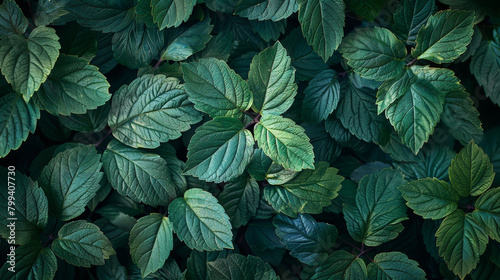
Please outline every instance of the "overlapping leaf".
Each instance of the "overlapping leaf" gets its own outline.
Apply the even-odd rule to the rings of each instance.
[[[225,185],[224,189],[219,196],[219,202],[224,208],[234,228],[238,228],[248,223],[248,221],[256,215],[260,197],[260,191],[258,183],[253,178],[243,176]]]
[[[153,21],[158,24],[159,29],[161,30],[165,28],[177,27],[183,22],[188,20],[191,14],[196,3],[195,0],[184,1],[186,0],[167,0],[169,1],[152,0],[150,4],[152,8]]]
[[[242,17],[244,17],[253,20],[257,20],[261,21],[266,20],[270,20],[277,21],[288,18],[292,14],[298,10],[298,5],[297,0],[239,0],[235,12],[235,13]]]
[[[232,254],[225,258],[220,258],[212,262],[208,262],[208,274],[211,279],[231,280],[233,279],[256,280],[278,280],[279,278],[269,264],[254,256],[250,255],[246,257],[238,254]]]
[[[435,1],[419,0],[402,1],[394,15],[394,32],[396,36],[410,45],[415,45],[415,41],[419,30],[427,21],[434,11],[436,7]]]
[[[304,91],[305,96],[302,105],[302,117],[307,122],[318,123],[327,118],[337,107],[341,95],[340,92],[340,84],[337,78],[337,72],[331,69],[327,69],[314,77],[309,83],[307,88]]]
[[[355,256],[343,250],[339,250],[332,253],[327,259],[327,260],[320,265],[315,269],[314,274],[311,280],[326,280],[335,279],[358,280],[367,280],[367,270],[366,265],[362,259]]]
[[[475,203],[475,208],[476,208],[473,212],[473,216],[476,221],[481,225],[492,239],[499,241],[500,239],[500,188],[495,188],[483,193]]]
[[[6,261],[0,270],[0,278],[6,280],[29,279],[53,279],[56,273],[58,266],[56,257],[50,248],[43,248],[39,242],[34,241],[21,246],[15,249],[16,258],[14,268],[15,272],[8,270],[12,265]]]
[[[19,34],[23,34],[28,27],[28,22],[27,18],[23,15],[22,11],[16,3],[15,1],[4,1],[0,7],[0,38],[5,37],[12,35]]]
[[[388,253],[380,253],[375,256],[374,261],[367,266],[368,279],[373,280],[389,280],[393,279],[424,280],[426,275],[424,271],[419,267],[417,262],[408,258],[408,256],[400,252],[390,252]]]

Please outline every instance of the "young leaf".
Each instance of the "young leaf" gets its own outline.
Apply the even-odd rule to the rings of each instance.
[[[304,91],[305,96],[302,105],[302,118],[307,122],[318,123],[327,118],[337,107],[340,97],[340,84],[337,78],[337,72],[331,69],[327,69],[317,75],[309,82],[308,86]]]
[[[229,181],[242,174],[251,159],[254,143],[251,132],[244,128],[242,124],[238,119],[227,117],[218,117],[204,124],[198,128],[189,142],[186,166],[184,170],[185,174],[192,175],[206,181],[213,181],[217,183]]]
[[[23,15],[22,11],[16,3],[15,1],[3,1],[2,5],[0,5],[0,38],[18,34],[21,35],[27,30],[29,24],[27,18]]]
[[[492,239],[500,242],[500,188],[496,188],[489,190],[480,196],[478,200],[475,203],[475,209],[472,214],[475,220],[479,223]]]
[[[363,280],[367,280],[367,270],[365,262],[361,259],[343,250],[339,250],[334,252],[320,265],[316,268],[313,276],[310,280],[321,280],[340,279]]]
[[[290,66],[291,60],[286,51],[280,43],[276,42],[274,46],[266,49],[262,52],[253,58],[250,67],[248,85],[254,96],[252,108],[257,112],[278,115],[283,113],[290,108],[297,93],[297,84],[295,84],[295,69]]]
[[[203,50],[212,37],[210,34],[214,26],[210,24],[210,19],[208,16],[206,19],[193,25],[183,25],[177,28],[171,28],[167,34],[166,40],[167,43],[160,56],[162,60],[177,61],[181,61],[186,59],[196,52]]]
[[[344,204],[343,210],[347,224],[347,228],[352,238],[358,242],[362,242],[368,246],[377,246],[393,239],[404,229],[400,222],[406,219],[406,208],[404,200],[397,188],[406,183],[402,175],[399,171],[386,168],[380,171],[372,173],[363,177],[360,182],[356,196],[356,206],[352,205]]]
[[[468,145],[463,148],[452,161],[449,170],[449,177],[452,185],[461,196],[477,196],[483,193],[492,185],[495,175],[493,171],[493,166],[490,161],[488,156],[484,152],[472,139]]]
[[[158,23],[159,30],[163,30],[164,28],[177,27],[183,22],[188,20],[191,14],[196,3],[196,0],[170,0],[164,1],[156,0],[152,0],[150,4],[154,23]]]
[[[76,217],[83,213],[88,202],[94,197],[101,186],[99,183],[103,175],[100,171],[102,166],[100,161],[101,157],[93,146],[85,146],[81,145],[58,154],[53,158],[43,170],[38,180],[38,182],[47,196],[50,207],[49,212],[54,216],[64,221],[67,221]]]
[[[133,23],[135,15],[135,9],[136,1],[132,0],[113,1],[109,2],[98,0],[78,0],[74,1],[70,1],[66,8],[75,15],[79,24],[85,27],[91,28],[92,30],[101,31],[105,33],[114,32],[119,32],[126,28]]]
[[[235,12],[235,13],[242,17],[247,18],[251,20],[257,20],[262,21],[266,20],[279,21],[287,18],[298,10],[297,0],[239,0]]]
[[[430,60],[435,63],[450,63],[466,51],[466,47],[470,43],[473,33],[474,11],[445,10],[432,15],[428,20],[426,24],[419,29],[416,41],[416,47],[412,49],[412,55],[414,58]]]
[[[343,29],[345,24],[345,5],[343,0],[332,0],[328,1],[322,0],[299,0],[299,21],[301,26],[302,32],[308,43],[325,62],[330,58],[339,45],[344,35]]]
[[[356,73],[360,74],[363,78],[372,79],[379,81],[384,81],[396,77],[400,71],[402,71],[405,64],[404,59],[407,53],[404,43],[399,40],[392,32],[384,28],[374,27],[376,28],[361,28],[349,34],[342,42],[340,46],[340,51],[347,60],[347,64],[353,68]],[[373,42],[377,42],[375,45]]]
[[[291,120],[280,116],[270,115],[264,115],[259,122],[254,128],[254,136],[259,146],[264,152],[268,156],[277,163],[283,165],[283,167],[297,171],[304,169],[313,169],[314,155],[312,150],[313,148],[304,132],[303,128],[297,125]]]
[[[0,69],[5,78],[12,86],[15,91],[23,95],[24,99],[27,103],[34,93],[46,79],[54,66],[59,54],[60,45],[58,41],[59,37],[56,34],[54,29],[42,26],[34,29],[27,38],[21,35],[12,35],[3,40],[0,49]]]
[[[410,45],[415,45],[415,41],[419,30],[427,21],[430,16],[435,12],[436,6],[435,1],[419,0],[409,0],[407,1],[402,1],[399,6],[394,16],[394,31],[395,35],[403,41]]]
[[[495,104],[500,105],[500,94],[497,93],[500,91],[500,37],[498,34],[499,39],[492,41],[482,41],[478,49],[471,59],[470,69],[471,73],[475,76],[479,84],[483,86],[486,94]]]
[[[15,249],[16,259],[14,268],[15,272],[8,270],[12,265],[7,262],[6,261],[0,270],[0,278],[4,280],[31,279],[48,279],[50,280],[54,278],[58,266],[56,257],[50,248],[43,248],[39,242],[34,241],[21,246]]]
[[[115,190],[121,195],[130,197],[134,201],[139,203],[143,202],[154,207],[160,205],[165,206],[177,196],[176,187],[167,166],[167,162],[158,155],[144,150],[134,149],[120,143],[119,141],[113,140],[108,145],[102,156],[103,168],[106,176]]]
[[[425,280],[425,272],[419,267],[417,262],[408,258],[406,254],[399,252],[389,252],[387,253],[380,253],[375,256],[374,261],[367,266],[368,279],[373,280],[407,279],[418,280]]]
[[[220,194],[218,198],[220,203],[224,208],[234,228],[238,228],[247,224],[249,220],[256,215],[260,197],[260,191],[258,183],[252,178],[243,176],[231,182],[230,182],[224,186],[224,190]]]
[[[187,94],[179,84],[179,80],[175,78],[167,78],[163,75],[155,75],[147,74],[136,79],[129,84],[121,87],[113,96],[112,105],[108,121],[115,137],[125,144],[135,148],[140,147],[151,148],[155,148],[159,146],[161,142],[166,142],[180,137],[181,133],[189,129],[192,124],[199,122],[201,118],[198,112],[193,108],[193,104],[189,102]]]
[[[91,265],[103,265],[110,256],[116,254],[111,243],[105,235],[100,230],[98,226],[83,220],[66,223],[58,232],[58,237],[52,244],[52,249],[58,257],[75,266],[82,267],[91,267]]]
[[[302,262],[309,265],[321,265],[328,257],[328,252],[335,244],[338,235],[337,228],[333,225],[325,223],[317,223],[309,214],[299,214],[297,218],[292,219],[282,214],[280,214],[273,219],[273,223],[276,227],[276,233],[280,238],[281,242],[285,245],[287,249],[291,251],[290,254]]]
[[[163,267],[165,262],[173,248],[173,237],[172,226],[168,218],[156,213],[152,213],[148,216],[146,216],[139,219],[130,232],[129,244],[130,248],[130,252],[133,261],[141,270],[141,274],[143,278]]]
[[[414,181],[412,181],[397,188],[401,191],[403,197],[407,202],[407,206],[411,208],[417,214],[426,219],[442,219],[456,210],[458,205],[459,198],[460,198],[456,190],[447,183],[434,178],[427,178]]]
[[[180,240],[185,242],[188,247],[200,251],[208,251],[223,250],[224,248],[233,249],[231,226],[229,219],[223,208],[211,194],[200,189],[195,188],[187,190],[184,194],[184,197],[180,197],[171,202],[168,207],[169,217],[173,225],[174,230]]]
[[[247,82],[245,81],[231,69],[227,65],[224,61],[213,58],[204,58],[196,62],[182,64],[183,76],[186,82],[185,88],[189,95],[189,99],[195,104],[195,108],[210,115],[211,117],[222,116],[231,116],[238,117],[242,115],[242,112],[247,110],[251,107],[253,99],[252,93],[249,89]]]
[[[458,209],[443,220],[436,233],[437,241],[437,245],[439,248],[439,255],[443,257],[449,268],[451,270],[462,279],[476,267],[480,257],[485,250],[488,242],[488,236],[479,224],[473,218],[471,213],[464,213],[462,210]]]
[[[209,279],[231,280],[234,279],[257,280],[278,280],[280,279],[269,264],[257,257],[250,255],[246,257],[238,254],[232,254],[225,258],[220,258],[214,261],[208,263],[208,271]]]

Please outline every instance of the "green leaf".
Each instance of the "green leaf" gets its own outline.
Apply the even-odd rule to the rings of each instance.
[[[213,279],[230,280],[234,279],[257,280],[278,280],[280,279],[276,274],[270,265],[259,258],[251,255],[245,257],[245,256],[237,254],[232,254],[225,258],[220,258],[214,261],[208,263],[208,271],[209,279]]]
[[[73,13],[77,18],[78,24],[96,31],[101,31],[105,33],[115,32],[119,32],[126,28],[133,23],[135,15],[135,10],[136,0],[129,0],[111,1],[111,2],[99,0],[76,0],[71,2],[66,8]]]
[[[283,19],[284,20],[276,21],[269,20],[259,21],[255,21],[257,20],[250,21],[250,25],[252,26],[252,30],[260,35],[263,40],[268,41],[276,41],[279,39],[280,35],[285,33],[285,30],[287,26],[287,20]]]
[[[223,190],[218,197],[220,203],[224,208],[226,213],[229,217],[233,228],[238,228],[247,224],[256,214],[259,203],[260,195],[260,191],[258,183],[252,177],[241,177],[225,185]]]
[[[87,204],[96,194],[100,187],[99,183],[103,175],[100,171],[102,166],[100,161],[101,157],[93,146],[83,146],[83,145],[65,151],[58,154],[53,158],[43,170],[38,180],[38,182],[47,196],[50,207],[49,212],[54,216],[64,221],[72,219],[83,213]]]
[[[254,111],[264,114],[271,114],[278,115],[283,113],[290,108],[297,93],[297,84],[295,84],[295,70],[291,65],[291,60],[286,51],[280,43],[276,42],[274,46],[266,49],[253,58],[250,67],[248,83],[249,88],[254,95],[253,106]]]
[[[60,55],[46,82],[45,81],[32,99],[39,108],[45,110],[54,115],[84,114],[88,110],[95,109],[103,104],[112,97],[108,90],[110,86],[106,80],[106,77],[99,72],[97,67],[88,64],[87,59],[66,55]]]
[[[0,65],[1,71],[5,78],[12,86],[15,91],[23,95],[24,99],[27,103],[34,93],[46,79],[54,66],[59,54],[60,45],[58,41],[60,39],[56,34],[54,29],[47,27],[37,27],[31,32],[27,38],[21,35],[12,35],[2,41],[2,45],[0,48]]]
[[[211,194],[203,190],[194,188],[188,190],[184,193],[184,197],[180,197],[174,200],[168,207],[169,217],[173,225],[174,230],[180,240],[185,242],[188,247],[200,251],[208,251],[223,250],[224,248],[233,249],[232,240],[233,235],[231,231],[231,225],[228,217],[223,208]]]
[[[110,256],[116,254],[111,243],[105,235],[100,230],[96,225],[82,220],[66,223],[58,232],[58,237],[52,244],[52,249],[58,257],[75,266],[82,267],[89,267],[92,265],[104,265],[105,259],[109,259]]]
[[[110,259],[106,260],[104,265],[102,266],[97,267],[96,271],[97,277],[97,279],[121,280],[127,278],[128,273],[125,267],[120,264],[117,257],[115,256],[111,256]]]
[[[61,46],[60,53],[68,55],[75,55],[83,58],[90,61],[95,57],[97,50],[97,42],[95,32],[84,27],[80,25],[73,21],[57,30],[60,38],[60,42]],[[56,62],[59,62],[60,56]]]
[[[474,103],[467,92],[463,91],[451,91],[446,94],[444,108],[441,118],[441,122],[447,126],[454,138],[464,145],[466,145],[471,139],[479,143],[483,136],[483,131],[481,122],[479,118],[479,113],[474,106]]]
[[[347,8],[352,11],[357,15],[371,22],[373,22],[379,15],[384,6],[388,1],[386,0],[348,0],[347,3]]]
[[[451,270],[462,279],[475,268],[481,255],[485,251],[488,240],[488,236],[478,223],[474,220],[471,213],[464,213],[462,210],[458,209],[443,220],[436,233],[437,241],[437,245],[439,248],[439,255],[443,257],[449,268]]]
[[[408,181],[426,178],[429,177],[448,181],[448,170],[452,160],[457,154],[447,146],[439,145],[431,145],[423,149],[416,156],[410,152],[413,157],[410,157],[398,159],[399,162],[393,162],[394,167],[400,170]],[[400,152],[404,153],[408,153],[409,149],[404,146],[407,149]]]
[[[56,25],[63,24],[76,18],[71,14],[67,7],[70,2],[69,0],[42,0],[38,2],[36,12],[33,16],[35,25],[38,26]]]
[[[398,75],[392,79],[386,81],[378,88],[376,104],[377,104],[377,113],[380,114],[388,108],[392,104],[407,92],[411,88],[412,84],[416,83],[418,77],[414,74],[412,70],[407,69],[407,70],[400,71]]]
[[[415,181],[412,181],[398,188],[401,192],[403,197],[407,202],[407,206],[413,210],[417,214],[426,219],[442,219],[456,210],[458,205],[459,196],[455,189],[451,187],[448,183],[439,180],[435,178],[426,178]]]
[[[267,185],[264,190],[264,195],[266,199],[273,207],[277,211],[292,217],[296,217],[298,213],[305,213],[318,214],[322,212],[322,208],[331,204],[331,200],[337,196],[343,180],[342,176],[337,175],[338,169],[331,167],[325,162],[320,162],[315,165],[315,170],[302,170],[296,177],[280,186],[272,185]]]
[[[1,224],[0,233],[4,239],[14,243],[23,245],[40,239],[40,234],[44,229],[48,220],[48,201],[42,189],[28,177],[18,171],[12,172],[2,167],[0,169],[0,178],[5,185],[0,196],[0,203],[4,206],[4,210],[0,212]],[[10,223],[12,218],[15,218],[15,234],[14,238],[9,238],[11,230],[7,227]],[[10,195],[12,194],[11,190],[14,190],[14,196],[15,200],[9,199]],[[11,213],[11,209],[15,209],[15,212]]]
[[[21,35],[27,30],[28,26],[28,21],[15,1],[4,1],[0,7],[0,38],[18,34]]]
[[[106,150],[104,151],[102,159],[104,171],[113,188],[117,190],[121,195],[130,197],[134,201],[139,203],[141,202],[155,207],[159,205],[165,206],[177,196],[176,187],[167,166],[167,162],[158,155],[149,151],[131,148],[120,143],[119,141],[113,140],[108,145]]]
[[[340,47],[340,51],[347,60],[347,64],[353,68],[356,73],[367,79],[373,79],[379,81],[384,81],[396,77],[400,71],[404,69],[405,64],[404,59],[407,53],[404,43],[399,40],[392,32],[384,28],[375,27],[373,28],[360,28],[348,35],[342,42]]]
[[[316,268],[313,276],[310,280],[367,280],[367,270],[366,265],[362,259],[358,258],[354,255],[342,250],[339,250],[332,253],[321,265]]]
[[[340,84],[337,78],[337,72],[331,69],[327,69],[315,76],[309,83],[307,87],[304,91],[305,96],[302,105],[302,118],[307,122],[318,123],[327,118],[337,107],[340,97]]]
[[[172,226],[168,218],[156,213],[151,213],[150,215],[140,218],[131,230],[129,240],[130,252],[133,261],[141,270],[141,274],[144,278],[161,268],[162,268],[171,251],[173,248],[173,237]]]
[[[206,181],[213,181],[217,183],[229,181],[242,174],[251,159],[254,143],[251,132],[244,128],[242,123],[238,119],[227,117],[218,117],[204,124],[198,128],[189,142],[186,166],[184,170],[185,174],[192,175]]]
[[[313,164],[314,160],[313,148],[304,132],[303,128],[297,125],[291,120],[280,116],[270,115],[264,115],[259,122],[254,128],[254,136],[259,146],[264,152],[268,156],[275,162],[295,171],[299,171],[305,168],[310,169],[314,168]]]
[[[427,21],[429,17],[433,14],[436,8],[435,1],[419,0],[411,0],[407,1],[402,1],[398,7],[394,16],[394,32],[397,37],[409,45],[415,45],[415,41],[419,30]]]
[[[428,20],[426,24],[419,29],[416,41],[416,47],[412,49],[412,55],[414,58],[430,60],[435,63],[450,63],[466,51],[466,47],[470,43],[473,33],[474,12],[470,11],[450,10],[444,10],[432,15]]]
[[[247,171],[250,175],[252,177],[257,181],[261,181],[265,180],[268,173],[269,168],[271,167],[272,161],[268,156],[266,156],[262,149],[255,149],[253,153],[252,158],[250,162],[247,167]]]
[[[152,14],[154,23],[157,23],[160,30],[163,30],[164,28],[177,27],[183,22],[188,20],[191,14],[196,3],[196,0],[170,0],[164,1],[156,0],[152,0],[150,4],[152,10]]]
[[[482,41],[478,49],[471,59],[470,70],[475,77],[479,84],[483,86],[486,94],[495,104],[500,105],[500,94],[497,93],[500,91],[500,38],[495,41]]]
[[[50,280],[54,278],[57,268],[57,260],[54,254],[50,248],[43,248],[41,244],[35,241],[36,242],[31,242],[16,248],[15,252],[16,256],[14,267],[15,267],[15,272],[8,270],[12,265],[6,261],[0,270],[0,278],[6,280],[28,279],[39,280]]]
[[[325,62],[330,58],[341,42],[344,35],[343,29],[345,24],[345,5],[343,0],[332,0],[328,1],[324,0],[299,0],[299,21],[301,26],[302,32],[308,43],[314,50]]]
[[[416,154],[427,140],[433,132],[435,127],[439,121],[443,111],[444,97],[431,83],[426,80],[418,79],[407,89],[406,93],[387,108],[385,114],[398,133],[403,143],[411,149]]]
[[[273,219],[273,223],[276,227],[276,233],[280,238],[281,242],[285,245],[287,249],[291,251],[290,254],[302,262],[309,265],[321,265],[328,257],[329,250],[334,246],[338,235],[337,228],[333,225],[325,223],[318,223],[309,214],[299,214],[297,218],[292,219],[282,214],[280,214]]]
[[[163,75],[155,75],[147,74],[136,79],[129,84],[121,87],[113,96],[112,105],[108,121],[109,125],[113,131],[113,136],[125,144],[135,148],[139,147],[152,148],[158,147],[160,143],[179,138],[182,132],[187,131],[192,124],[199,122],[201,118],[198,112],[193,108],[193,104],[189,101],[186,93],[176,78],[167,78]]]
[[[495,174],[493,171],[493,166],[490,161],[488,156],[484,152],[472,139],[468,145],[463,148],[452,161],[449,170],[449,178],[454,189],[462,196],[477,196],[483,193],[492,185]]]
[[[87,133],[92,132],[98,132],[103,130],[107,124],[110,108],[109,104],[104,104],[106,105],[101,106],[94,110],[89,110],[84,114],[72,114],[69,116],[59,116],[59,121],[60,119],[62,125],[71,130]]]
[[[31,100],[26,104],[21,95],[13,92],[11,88],[9,92],[0,97],[0,158],[4,157],[9,154],[10,151],[18,149],[21,145],[28,137],[29,133],[34,133],[36,128],[37,121],[40,117],[40,111]]]
[[[400,222],[407,219],[405,202],[397,188],[405,183],[403,176],[399,171],[386,168],[380,171],[372,173],[363,177],[360,182],[356,196],[356,205],[344,204],[343,210],[347,224],[347,228],[352,238],[358,242],[362,242],[368,246],[377,246],[393,239],[404,229]]]
[[[479,223],[492,239],[499,241],[500,239],[500,188],[495,188],[490,190],[489,190],[480,196],[478,200],[475,203],[475,209],[472,214],[475,220]]]
[[[298,10],[297,0],[239,0],[235,12],[239,16],[253,20],[260,20],[258,21],[268,20],[277,21],[288,18],[290,16]]]
[[[263,180],[265,179],[269,184],[274,185],[279,185],[287,183],[298,175],[298,172],[288,169],[285,168],[281,165],[275,163],[271,163],[267,170]]]
[[[193,25],[185,25],[174,29],[170,29],[165,40],[167,43],[160,56],[162,60],[177,61],[181,61],[186,59],[191,56],[191,55],[204,49],[207,43],[211,40],[212,36],[210,34],[214,26],[210,24],[210,18],[207,17],[206,19]]]
[[[415,261],[408,258],[406,254],[399,252],[390,252],[386,253],[380,253],[375,256],[374,261],[367,266],[368,276],[369,280],[388,280],[393,279],[424,280],[426,275],[424,271],[418,267],[418,263]]]
[[[227,65],[224,61],[213,58],[204,58],[196,62],[182,64],[183,75],[185,82],[185,88],[189,95],[189,99],[195,104],[195,108],[210,115],[211,117],[222,116],[231,116],[238,117],[242,115],[242,112],[247,111],[251,107],[253,98],[252,93],[249,89],[248,84],[238,75],[231,69]]]

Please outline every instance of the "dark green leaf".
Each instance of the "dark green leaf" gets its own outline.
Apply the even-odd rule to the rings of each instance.
[[[318,123],[327,118],[337,107],[340,97],[340,84],[337,78],[337,72],[331,69],[327,69],[317,75],[309,82],[308,86],[304,91],[305,97],[302,106],[302,117],[307,122]]]
[[[232,254],[225,258],[221,258],[208,263],[208,272],[210,279],[233,280],[231,279],[252,280],[278,280],[279,278],[270,265],[258,258],[250,255],[246,257],[238,254]]]
[[[224,186],[224,189],[218,197],[220,203],[224,208],[234,228],[238,228],[247,224],[249,220],[255,216],[258,207],[260,195],[260,191],[258,183],[252,178],[243,176],[234,181],[230,182]]]

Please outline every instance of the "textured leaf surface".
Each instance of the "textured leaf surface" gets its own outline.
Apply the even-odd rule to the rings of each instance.
[[[307,41],[325,62],[330,58],[339,45],[344,35],[343,28],[345,24],[345,5],[343,1],[339,0],[333,0],[329,1],[323,0],[299,0],[299,20],[303,34]]]
[[[0,7],[0,38],[12,35],[19,34],[23,34],[26,30],[28,26],[28,22],[27,18],[23,15],[22,11],[16,3],[15,1],[4,1]]]
[[[260,198],[260,191],[258,183],[252,177],[242,177],[230,182],[224,186],[224,189],[219,196],[219,202],[224,208],[234,228],[238,228],[247,224],[249,220],[255,216],[256,214]]]
[[[474,219],[483,227],[491,238],[497,241],[500,241],[500,188],[495,188],[483,193],[475,203],[475,210],[473,214]]]
[[[418,263],[416,261],[409,259],[407,255],[403,253],[399,252],[391,252],[387,253],[380,253],[375,256],[374,261],[367,266],[368,278],[371,280],[386,280],[397,279],[420,280],[424,280],[426,275],[424,271],[418,267]]]
[[[297,0],[239,0],[236,8],[235,13],[242,17],[247,18],[251,20],[257,20],[261,21],[266,20],[270,20],[277,21],[288,18],[292,14],[298,10],[298,5]]]
[[[71,1],[67,8],[77,17],[77,20],[80,25],[90,28],[96,31],[101,31],[105,33],[121,31],[129,26],[133,22],[135,14],[135,7],[136,1],[132,0],[109,1],[99,0],[74,0],[76,1]]]
[[[163,75],[155,75],[147,74],[136,79],[129,85],[124,85],[114,94],[108,122],[113,131],[113,136],[125,144],[135,148],[140,147],[151,148],[155,148],[159,146],[161,142],[166,142],[180,137],[181,133],[189,129],[191,124],[201,121],[199,113],[193,108],[193,104],[189,101],[186,93],[179,84],[179,80],[175,78],[167,78]]]
[[[189,95],[189,99],[195,104],[195,108],[208,114],[213,117],[220,116],[233,116],[237,117],[242,115],[242,112],[247,110],[251,107],[253,98],[252,93],[249,89],[248,84],[238,75],[231,69],[227,65],[224,61],[213,58],[205,58],[195,62],[189,63],[182,66],[185,82],[186,80],[185,88]]]
[[[399,6],[394,16],[394,32],[396,36],[410,45],[415,45],[415,41],[417,36],[418,30],[425,24],[436,8],[435,1],[419,0],[409,0],[407,1],[402,1]]]
[[[482,41],[478,49],[471,59],[470,69],[472,73],[476,78],[479,84],[482,85],[487,95],[495,104],[500,105],[500,94],[497,93],[500,91],[500,36],[497,35],[498,39],[495,41]]]
[[[200,189],[195,188],[189,190],[184,193],[184,197],[180,197],[174,200],[168,207],[169,213],[169,217],[173,225],[174,230],[180,240],[185,242],[188,247],[201,251],[208,251],[223,250],[224,248],[233,249],[231,226],[229,219],[223,208],[211,194]]]
[[[164,1],[156,0],[152,0],[150,4],[152,11],[153,21],[158,24],[159,29],[163,30],[164,28],[177,27],[183,22],[188,20],[191,14],[196,3],[196,0],[170,0]]]
[[[257,257],[250,255],[246,257],[238,254],[232,254],[225,258],[220,258],[214,261],[208,263],[208,274],[210,279],[233,280],[231,279],[252,280],[278,280],[279,278],[269,264]]]
[[[483,131],[481,122],[479,118],[479,113],[474,106],[474,103],[467,92],[463,91],[451,91],[446,94],[443,114],[441,118],[442,123],[446,125],[453,136],[465,146],[471,139],[478,142],[483,138]]]
[[[343,250],[339,250],[334,252],[328,257],[326,261],[316,268],[313,276],[310,280],[367,280],[367,269],[365,264],[363,260]]]
[[[176,28],[171,28],[167,34],[166,32],[166,46],[161,53],[161,60],[177,61],[181,61],[186,59],[196,52],[203,50],[212,37],[210,34],[214,26],[210,24],[210,19],[208,16],[206,19],[193,25],[183,25]]]
[[[156,213],[153,213],[148,216],[140,218],[131,230],[129,240],[130,252],[133,261],[141,270],[141,275],[145,277],[163,267],[164,264],[170,253],[173,248],[173,237],[172,226],[168,218]]]
[[[439,180],[435,178],[427,178],[414,181],[412,181],[397,188],[401,191],[403,198],[407,201],[407,205],[417,214],[427,219],[441,219],[455,211],[459,200],[459,196],[455,189],[451,187],[448,183]]]
[[[15,249],[16,256],[15,273],[7,269],[11,266],[9,263],[5,262],[0,271],[0,278],[6,280],[31,279],[38,280],[53,279],[57,269],[57,261],[56,257],[50,248],[43,248],[39,242],[32,242],[19,247]]]
[[[331,69],[327,69],[314,77],[309,83],[307,87],[304,91],[305,96],[302,105],[302,116],[305,122],[319,123],[327,118],[337,107],[341,95],[340,88],[340,84],[337,78],[337,72]]]
[[[313,169],[314,155],[311,148],[313,148],[304,132],[303,128],[297,125],[291,120],[280,116],[266,115],[260,121],[254,128],[254,136],[259,146],[264,152],[268,156],[275,162],[295,171],[299,171],[305,168]]]
[[[73,130],[86,133],[91,132],[98,132],[103,130],[107,124],[108,116],[110,109],[109,103],[101,106],[94,110],[89,110],[84,114],[72,114],[69,116],[60,116],[59,119],[62,125],[71,130]]]

